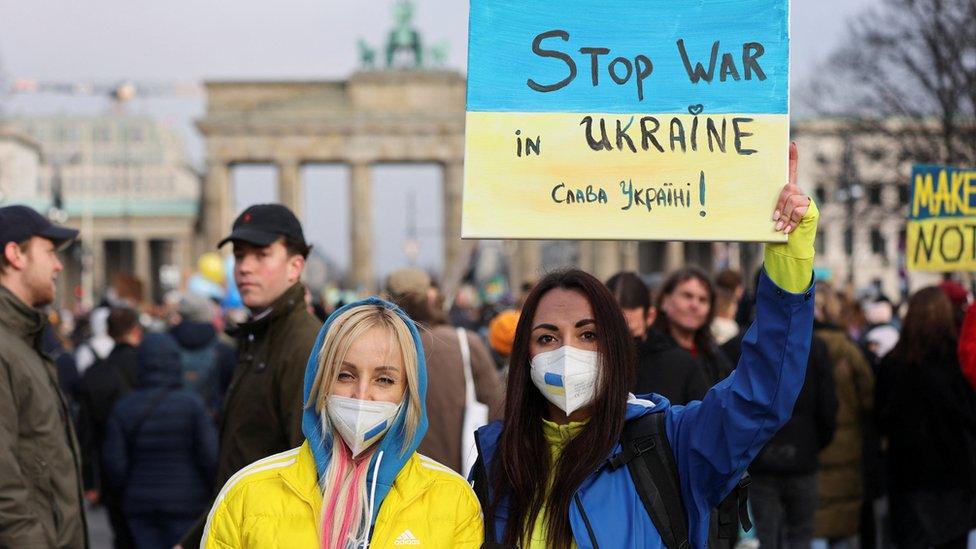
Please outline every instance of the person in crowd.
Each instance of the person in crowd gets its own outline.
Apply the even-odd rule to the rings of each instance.
[[[411,319],[422,327],[421,336],[426,365],[431,375],[427,398],[430,426],[419,447],[419,451],[456,471],[462,471],[462,429],[465,410],[465,366],[462,353],[462,343],[467,346],[476,400],[489,406],[489,417],[500,417],[500,383],[498,373],[490,354],[479,337],[472,332],[452,327],[441,312],[433,307],[429,299],[430,276],[418,269],[406,268],[394,271],[387,277],[386,290],[390,297]]]
[[[880,431],[887,443],[886,453],[890,512],[894,544],[899,548],[966,548],[968,532],[976,526],[976,395],[962,376],[957,357],[957,332],[950,300],[936,286],[918,290],[910,300],[899,342],[879,367],[876,404]]]
[[[960,331],[958,351],[959,360],[962,371],[965,377],[973,388],[976,390],[976,307],[971,306],[967,310],[965,318]]]
[[[861,508],[865,497],[863,470],[865,432],[871,429],[870,423],[873,407],[874,375],[863,353],[840,325],[840,311],[847,310],[838,295],[827,285],[817,287],[815,334],[825,342],[832,365],[838,404],[835,436],[831,442],[819,455],[818,506],[815,521],[815,537],[826,539],[832,547],[850,547],[861,530]]]
[[[113,532],[115,549],[134,546],[123,515],[121,495],[110,486],[103,482],[105,474],[101,457],[109,418],[116,401],[128,394],[137,386],[139,366],[138,348],[144,336],[137,311],[130,308],[111,308],[108,317],[108,333],[115,343],[111,353],[105,360],[98,362],[86,371],[78,387],[78,397],[81,408],[79,434],[82,451],[83,476],[86,499],[92,503],[100,503],[105,506]]]
[[[176,322],[169,331],[179,346],[180,357],[183,368],[183,386],[197,393],[203,400],[210,414],[216,418],[221,408],[221,402],[232,378],[235,365],[235,353],[232,347],[221,341],[213,324],[214,314],[211,303],[208,298],[189,292],[180,297],[176,311]]]
[[[520,312],[515,309],[507,309],[502,311],[491,320],[488,326],[488,341],[492,351],[496,359],[496,363],[503,377],[507,375],[507,371],[516,329],[520,316]]]
[[[58,386],[55,367],[39,345],[47,319],[40,309],[55,301],[55,280],[63,268],[57,252],[77,237],[79,231],[55,225],[27,206],[14,205],[0,208],[0,362],[0,547],[84,548],[88,544],[82,497],[80,453],[67,404]]]
[[[215,487],[223,486],[232,475],[254,461],[299,445],[304,438],[301,427],[302,375],[321,323],[307,311],[301,276],[310,247],[305,240],[301,224],[289,209],[279,204],[262,204],[249,207],[235,220],[232,233],[218,245],[232,244],[235,259],[234,278],[244,304],[251,313],[251,317],[238,325],[232,333],[237,341],[237,363],[230,386],[224,398],[220,424],[220,442]],[[186,549],[198,547],[206,517],[201,518],[180,544]]]
[[[968,290],[961,284],[947,275],[939,285],[939,289],[948,297],[952,306],[953,317],[956,323],[957,329],[962,325],[971,297]]]
[[[820,338],[813,336],[803,386],[794,406],[791,418],[766,445],[749,468],[752,482],[749,488],[750,501],[755,521],[756,535],[762,549],[809,549],[814,530],[814,518],[818,503],[817,494],[818,452],[827,446],[833,437],[836,426],[837,403],[831,363],[826,345]]]
[[[671,404],[685,404],[703,397],[707,389],[705,377],[701,366],[688,352],[677,345],[674,340],[653,327],[658,310],[651,304],[650,291],[637,274],[632,272],[620,272],[608,279],[606,285],[622,311],[630,333],[636,345],[636,361],[635,380],[631,390],[634,394],[656,393],[668,399]]]
[[[739,302],[735,297],[734,293],[716,285],[715,314],[711,324],[711,330],[713,338],[731,364],[735,364],[741,354],[741,340],[743,336],[743,332],[736,319]]]
[[[78,384],[81,378],[73,352],[73,346],[69,338],[61,330],[62,316],[58,312],[51,310],[48,315],[48,322],[43,332],[42,339],[42,351],[49,355],[56,367],[58,381],[72,411],[72,419],[77,422],[77,406],[76,395]]]
[[[431,547],[476,548],[482,545],[483,533],[479,504],[468,483],[451,469],[416,451],[427,430],[428,417],[425,405],[429,377],[419,331],[413,321],[392,304],[374,297],[342,307],[329,317],[309,357],[305,376],[303,428],[306,439],[298,448],[255,462],[227,481],[211,510],[204,534],[204,546],[209,549],[283,547],[320,547],[334,549],[412,545]]]
[[[850,340],[855,343],[862,340],[869,327],[869,323],[859,302],[847,293],[835,292],[835,298],[839,305],[839,314],[831,315],[833,326],[844,330]]]
[[[862,306],[868,324],[860,344],[865,351],[873,369],[879,364],[882,358],[890,352],[898,341],[899,331],[894,319],[894,308],[890,300],[882,295]]]
[[[742,329],[750,323],[740,322],[739,309],[747,297],[745,283],[740,272],[732,269],[724,269],[715,276],[715,317],[712,321],[712,334],[719,346],[733,345],[732,354],[738,357],[738,340],[742,339]],[[735,322],[734,326],[727,321]],[[731,361],[734,364],[738,358]],[[728,341],[734,341],[731,345]]]
[[[449,315],[449,321],[452,325],[464,328],[469,331],[476,332],[481,329],[480,318],[481,320],[480,309],[481,305],[477,290],[475,287],[469,284],[462,284],[458,289],[450,308]]]
[[[88,326],[91,332],[90,337],[78,345],[75,352],[76,363],[79,374],[83,375],[87,369],[99,361],[108,357],[112,350],[114,342],[108,332],[107,320],[110,313],[110,307],[106,306],[93,309],[89,315],[89,322]]]
[[[742,273],[737,270],[725,268],[715,276],[715,288],[727,291],[732,294],[736,301],[743,299],[746,295],[743,276]]]
[[[203,403],[196,393],[182,388],[182,367],[177,343],[168,334],[147,334],[138,349],[138,378],[136,390],[120,399],[109,416],[102,453],[104,472],[103,485],[121,495],[121,507],[135,546],[141,549],[170,549],[208,507],[217,459],[217,432]]]
[[[695,267],[685,267],[671,274],[662,285],[658,301],[658,312],[655,327],[681,347],[690,353],[702,366],[707,386],[711,386],[726,378],[731,372],[734,366],[714,340],[710,327],[714,316],[716,295],[714,288],[707,274]]]
[[[708,536],[710,511],[731,491],[757,453],[790,416],[804,379],[813,315],[811,292],[813,247],[818,210],[795,184],[796,148],[791,145],[789,184],[782,190],[774,215],[776,229],[791,234],[787,243],[768,245],[757,300],[757,319],[743,343],[743,354],[735,374],[711,389],[701,401],[673,407],[661,396],[628,397],[633,373],[632,335],[610,291],[594,277],[577,269],[549,274],[536,285],[525,302],[514,342],[504,419],[478,430],[480,457],[472,476],[484,510],[486,542],[530,548],[607,547],[704,547]],[[635,452],[635,445],[620,446],[621,436],[632,424],[654,425],[673,452],[675,467],[665,478],[675,479],[685,511],[668,516],[685,518],[687,530],[673,523],[669,532],[659,531],[660,517],[653,517],[643,508],[632,474],[619,464]]]
[[[733,293],[721,288],[716,287],[715,312],[711,325],[711,329],[714,340],[720,347],[737,338],[740,333],[740,328],[735,319],[738,306],[738,301]]]

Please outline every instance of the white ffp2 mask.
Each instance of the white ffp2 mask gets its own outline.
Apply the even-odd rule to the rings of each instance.
[[[577,410],[586,406],[592,401],[596,387],[596,382],[599,371],[599,353],[565,345],[555,350],[537,354],[531,361],[530,375],[533,382],[549,402],[561,409],[568,415]]]
[[[384,436],[391,426],[400,409],[401,404],[382,401],[370,401],[332,395],[327,400],[326,409],[330,422],[351,450],[353,457],[357,457],[362,452]]]

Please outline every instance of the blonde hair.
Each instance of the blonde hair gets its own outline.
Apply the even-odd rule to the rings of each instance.
[[[400,452],[401,456],[408,451],[419,425],[422,412],[419,390],[418,353],[409,325],[392,309],[378,304],[366,304],[349,308],[333,320],[318,352],[318,367],[305,407],[314,409],[321,419],[323,426],[332,436],[331,460],[320,480],[323,499],[320,520],[320,532],[321,546],[325,548],[345,549],[348,545],[358,546],[368,538],[371,512],[366,483],[366,471],[376,447],[354,459],[345,443],[332,429],[327,412],[327,404],[348,351],[357,339],[374,328],[384,328],[391,337],[391,352],[400,351],[407,383],[404,397],[405,419],[403,426],[403,442]]]

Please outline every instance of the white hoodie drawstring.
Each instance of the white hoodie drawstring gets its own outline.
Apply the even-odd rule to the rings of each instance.
[[[370,532],[372,528],[373,515],[373,511],[375,500],[376,487],[378,476],[378,472],[384,452],[382,450],[378,453],[376,462],[374,466],[372,483],[369,500],[368,519],[366,524],[367,534],[365,541],[364,549],[368,549],[370,541]]]

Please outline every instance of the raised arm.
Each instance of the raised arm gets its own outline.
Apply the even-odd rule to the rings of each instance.
[[[790,235],[787,243],[766,245],[764,270],[757,289],[757,318],[742,340],[742,354],[734,373],[708,391],[703,400],[668,409],[667,433],[676,457],[683,496],[694,546],[703,545],[708,534],[695,526],[728,494],[764,445],[789,418],[804,379],[813,325],[812,264],[818,211],[815,205],[796,185],[796,147],[790,146],[790,181],[781,192],[773,218],[778,230]]]

